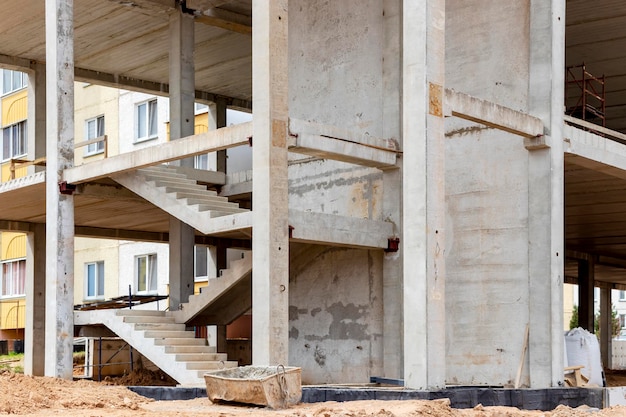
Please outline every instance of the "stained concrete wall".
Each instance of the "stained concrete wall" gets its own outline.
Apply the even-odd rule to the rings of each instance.
[[[528,155],[521,138],[481,126],[447,119],[446,161],[447,235],[446,262],[447,384],[511,384],[515,379],[523,345],[525,326],[529,319],[528,250]],[[448,87],[522,111],[526,110],[529,73],[529,1],[469,0],[451,0],[446,2],[446,83]],[[527,371],[521,383],[528,383]]]
[[[302,379],[305,384],[348,382],[368,382],[370,376],[380,376],[382,371],[382,279],[382,252],[374,251],[339,249],[335,248],[327,251],[318,256],[308,269],[290,280],[290,341],[289,358],[290,364],[303,367]]]
[[[384,21],[382,0],[344,0],[340,2],[291,0],[289,6],[289,111],[290,117],[338,127],[380,137],[383,131],[383,69]],[[289,355],[290,365],[303,366],[303,383],[368,382],[371,375],[382,375],[382,268],[383,252],[337,248],[328,248],[324,253],[315,252],[315,261],[301,268],[291,265],[290,290],[290,338]],[[306,159],[291,163],[289,170],[289,206],[294,209],[362,218],[382,220],[382,173],[376,170],[337,162]],[[301,157],[291,155],[292,161]]]

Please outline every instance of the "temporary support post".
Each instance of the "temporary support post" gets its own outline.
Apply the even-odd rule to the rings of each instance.
[[[74,214],[73,195],[59,193],[59,184],[62,180],[63,170],[73,166],[74,148],[74,37],[73,0],[46,0],[46,73],[47,96],[46,118],[47,130],[46,201],[46,277],[45,376],[72,379],[74,322],[73,311],[74,285]]]
[[[193,51],[194,47],[194,21],[193,16],[183,12],[180,5],[170,16],[170,57],[169,61],[170,69],[170,138],[174,140],[194,134],[194,123],[195,97],[194,93],[195,79]],[[194,228],[172,216],[170,217],[169,264],[170,309],[177,310],[181,303],[187,302],[194,289]],[[181,160],[180,165],[193,167],[194,157]]]
[[[288,361],[289,252],[288,223],[287,125],[288,121],[288,0],[283,0],[253,1],[253,134],[254,138],[253,155],[253,287],[252,291],[253,307],[253,363],[257,365],[285,365]]]
[[[531,388],[542,388],[562,386],[564,376],[563,317],[564,225],[564,195],[563,119],[565,28],[565,3],[561,0],[530,0],[530,53],[528,105],[529,114],[542,120],[545,127],[545,147],[538,148],[528,147],[528,243],[529,333],[529,375]]]
[[[404,0],[402,8],[403,17],[402,54],[402,105],[403,168],[403,259],[404,386],[417,389],[442,388],[445,384],[445,283],[446,273],[444,256],[445,244],[445,165],[445,146],[443,105],[444,101],[445,51],[445,0],[430,0],[423,2]]]

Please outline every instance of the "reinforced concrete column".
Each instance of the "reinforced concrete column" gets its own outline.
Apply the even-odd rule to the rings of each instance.
[[[542,119],[545,126],[545,144],[527,141],[528,157],[528,223],[529,323],[528,367],[531,389],[562,386],[564,368],[563,315],[564,225],[564,166],[562,141],[564,81],[564,44],[565,3],[561,0],[530,0],[530,20],[529,113]]]
[[[31,70],[28,74],[29,79],[28,88],[28,155],[30,159],[37,159],[46,156],[46,68],[45,64],[36,62],[31,65]],[[31,168],[33,172],[42,168],[35,166]]]
[[[595,333],[594,320],[595,316],[594,305],[594,284],[595,280],[594,269],[595,264],[592,258],[588,260],[578,260],[578,325],[592,333]]]
[[[600,291],[600,344],[601,356],[604,369],[612,369],[612,348],[613,328],[612,311],[613,313],[611,294],[611,288],[607,287],[602,287]]]
[[[288,0],[268,0],[264,1],[253,1],[253,145],[253,236],[252,240],[253,254],[253,282],[252,286],[253,314],[253,364],[258,365],[288,364],[289,250],[288,223],[288,173],[286,144],[288,124]]]
[[[45,224],[34,224],[31,231],[27,236],[27,258],[26,281],[26,307],[24,353],[24,371],[26,375],[43,376],[45,363],[45,349],[46,287],[46,229]]]
[[[401,203],[402,199],[402,158],[398,158],[398,169],[383,171],[383,206],[384,218],[394,224],[394,237],[400,239],[399,252],[390,252],[385,254],[383,262],[383,375],[388,378],[401,379],[403,374],[403,323],[402,316],[403,312],[402,293],[403,261],[404,245],[402,233]],[[384,0],[383,7],[385,11],[384,22],[383,76],[384,80],[383,113],[383,138],[401,138],[401,57],[402,21],[401,4],[394,0]]]
[[[72,194],[60,194],[59,184],[64,170],[73,166],[74,148],[74,54],[73,0],[45,0],[46,16],[45,26],[46,38],[46,80],[47,90],[46,123],[47,127],[46,202],[46,283],[45,376],[72,379],[74,322],[73,318],[74,276],[74,207]]]
[[[402,33],[402,134],[403,152],[402,193],[404,250],[403,255],[403,284],[404,376],[405,386],[416,389],[439,388],[445,386],[445,263],[444,259],[445,239],[444,227],[445,223],[445,156],[443,104],[445,68],[445,0],[430,0],[423,2],[403,0]]]
[[[170,70],[170,136],[171,140],[179,139],[194,134],[195,110],[195,76],[193,51],[194,47],[194,23],[193,16],[183,12],[179,5],[176,11],[171,14],[169,22],[170,46],[169,60]],[[181,303],[187,302],[194,289],[194,228],[174,217],[170,217],[169,262],[170,309],[175,310],[179,309]],[[194,161],[192,157],[180,161],[181,166],[194,167]]]

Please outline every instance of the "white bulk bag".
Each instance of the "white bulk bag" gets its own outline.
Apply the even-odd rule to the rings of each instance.
[[[566,332],[565,339],[567,362],[569,366],[583,365],[585,367],[580,370],[582,374],[589,379],[588,383],[602,387],[603,384],[601,358],[599,344],[596,336],[584,329],[579,327]]]

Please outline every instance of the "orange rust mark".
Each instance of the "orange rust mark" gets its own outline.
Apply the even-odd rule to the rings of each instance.
[[[439,117],[443,117],[443,87],[437,84],[429,83],[429,114]]]

